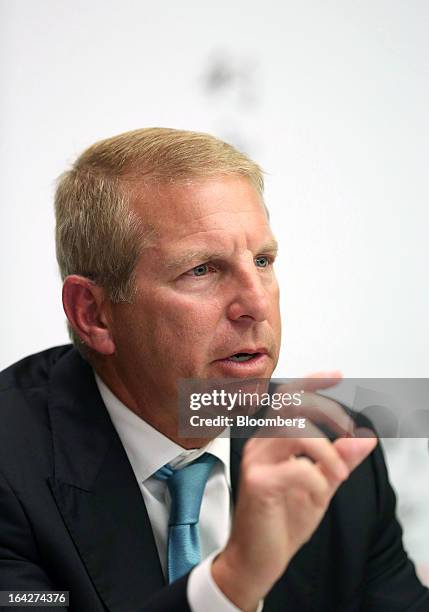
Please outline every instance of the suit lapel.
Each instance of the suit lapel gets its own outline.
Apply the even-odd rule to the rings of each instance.
[[[90,366],[73,350],[57,362],[51,381],[49,407],[53,436],[54,476],[49,482],[60,512],[91,579],[105,606],[111,612],[134,611],[152,594],[165,584],[150,523],[140,490],[124,449],[101,399]]]

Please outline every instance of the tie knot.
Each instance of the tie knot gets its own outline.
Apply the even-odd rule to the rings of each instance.
[[[211,454],[205,453],[194,461],[179,469],[175,470],[168,464],[159,469],[154,475],[158,479],[165,480],[171,496],[170,525],[189,525],[198,523],[201,504],[204,491],[208,478],[217,458]]]

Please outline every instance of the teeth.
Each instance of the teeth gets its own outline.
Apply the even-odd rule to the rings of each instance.
[[[253,358],[254,356],[253,354],[243,353],[238,353],[228,358],[231,360],[237,362],[242,362],[247,361]]]

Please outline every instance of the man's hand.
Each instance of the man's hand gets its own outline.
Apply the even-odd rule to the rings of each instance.
[[[241,610],[253,611],[283,573],[294,555],[312,535],[322,519],[337,488],[376,446],[377,441],[372,432],[355,430],[355,435],[368,437],[342,438],[332,443],[323,437],[301,438],[253,438],[244,446],[238,499],[231,536],[224,550],[215,560],[212,567],[213,578],[225,595]]]

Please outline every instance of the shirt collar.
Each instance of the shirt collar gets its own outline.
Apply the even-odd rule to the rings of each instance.
[[[168,462],[175,468],[181,467],[196,459],[205,452],[209,452],[218,458],[224,466],[225,476],[230,487],[230,437],[216,437],[202,448],[188,450],[175,443],[129,409],[120,401],[94,371],[95,379],[101,396],[114,426],[121,440],[138,481],[142,483],[153,475],[156,471]]]

